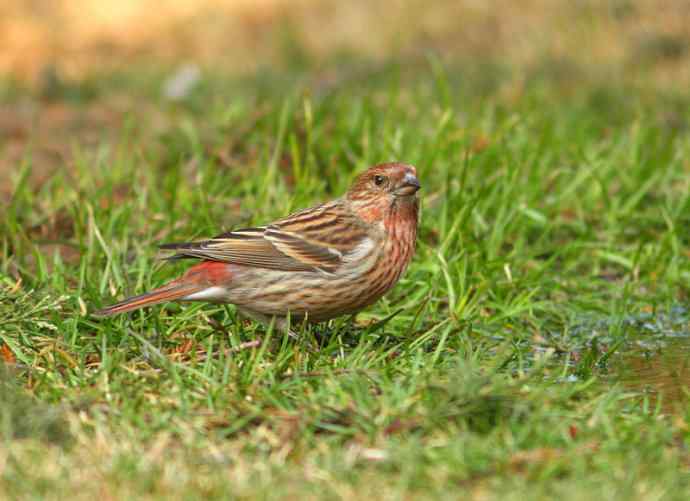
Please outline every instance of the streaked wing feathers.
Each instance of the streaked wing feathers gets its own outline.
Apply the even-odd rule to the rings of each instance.
[[[271,226],[266,229],[265,236],[266,240],[270,241],[276,249],[293,259],[301,263],[308,264],[312,268],[316,268],[331,272],[335,270],[340,263],[342,258],[342,253],[334,248],[329,247],[327,242],[320,242],[310,241],[298,234],[282,231],[277,227]]]
[[[160,248],[178,251],[171,259],[188,257],[220,261],[249,266],[290,271],[311,271],[318,269],[332,273],[341,263],[343,257],[367,236],[365,229],[356,219],[343,211],[336,204],[326,204],[296,213],[265,227],[247,228],[228,232],[206,241],[164,245]]]

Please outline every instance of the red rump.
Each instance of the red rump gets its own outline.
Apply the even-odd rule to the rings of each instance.
[[[95,312],[98,316],[106,316],[135,310],[144,306],[149,306],[169,301],[182,300],[187,296],[202,291],[208,287],[229,282],[232,277],[230,269],[232,265],[225,263],[210,261],[204,261],[189,269],[184,276],[161,287],[140,295],[129,298],[116,304]]]
[[[232,279],[231,265],[227,263],[212,261],[203,261],[189,269],[185,274],[183,280],[192,282],[193,283],[209,285],[226,284]]]

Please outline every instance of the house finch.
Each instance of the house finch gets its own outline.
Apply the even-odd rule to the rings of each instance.
[[[145,294],[135,296],[96,312],[99,316],[109,316],[168,301],[201,301],[235,304],[240,312],[265,324],[274,319],[280,328],[287,327],[286,319],[320,322],[345,314],[354,313],[375,302],[395,284],[407,266],[414,252],[418,219],[418,201],[416,193],[420,186],[414,166],[397,163],[387,163],[374,166],[358,176],[347,193],[336,200],[297,212],[265,226],[235,230],[205,241],[161,245],[161,248],[177,252],[167,259],[193,258],[201,260],[181,277]]]

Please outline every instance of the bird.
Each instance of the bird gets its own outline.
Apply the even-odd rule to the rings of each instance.
[[[161,245],[161,249],[174,252],[167,260],[194,259],[198,261],[180,277],[160,287],[96,311],[95,316],[106,317],[170,301],[199,301],[235,305],[239,313],[266,325],[271,323],[293,335],[289,324],[302,321],[320,323],[347,314],[353,314],[373,304],[395,285],[408,266],[415,251],[419,214],[418,191],[421,187],[415,166],[397,162],[390,162],[372,166],[357,176],[347,192],[337,199],[293,213],[266,225],[233,230],[205,240]]]

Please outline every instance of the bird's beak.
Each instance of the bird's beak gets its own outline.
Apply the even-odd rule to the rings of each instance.
[[[415,194],[421,187],[421,186],[417,177],[410,173],[407,173],[403,179],[402,183],[396,188],[395,193],[397,195],[403,196],[407,196]]]

